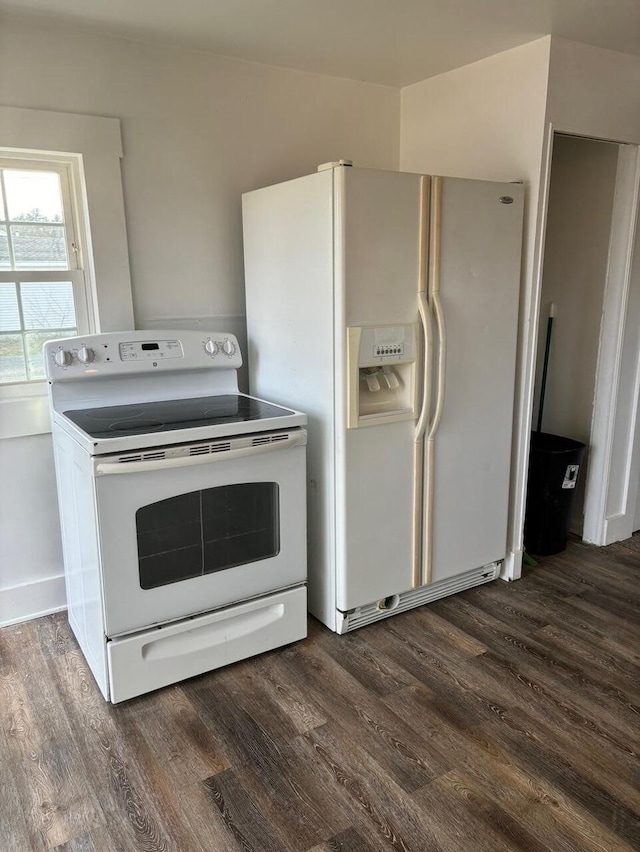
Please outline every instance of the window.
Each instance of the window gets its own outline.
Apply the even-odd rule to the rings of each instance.
[[[5,177],[8,170],[54,174],[49,180],[59,182],[58,222],[55,211],[40,201],[36,202],[46,220],[28,222],[20,219],[3,194],[0,203],[0,302],[0,347],[10,346],[10,334],[14,336],[13,368],[4,361],[3,370],[11,375],[0,378],[0,439],[48,433],[50,425],[45,381],[38,380],[40,342],[34,337],[39,331],[46,339],[75,328],[80,336],[91,332],[133,329],[133,313],[121,173],[122,143],[119,119],[0,106],[0,163]],[[72,293],[75,321],[63,312],[65,293]],[[37,237],[48,244],[42,254],[33,243]],[[23,253],[26,228],[32,245]],[[36,291],[41,304],[35,308],[33,301]],[[48,308],[54,299],[58,306],[55,311]],[[24,254],[32,265],[26,268]],[[62,245],[61,253],[51,245]],[[0,348],[0,362],[5,349]]]
[[[90,331],[85,296],[85,277],[80,267],[82,255],[73,213],[70,170],[68,164],[20,159],[0,159],[0,384],[44,380],[42,345],[48,339],[71,336]]]

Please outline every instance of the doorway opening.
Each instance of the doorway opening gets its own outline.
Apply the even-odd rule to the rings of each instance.
[[[611,446],[618,396],[613,390],[620,370],[621,351],[627,317],[630,264],[621,261],[632,246],[637,200],[637,149],[633,146],[554,133],[542,277],[533,420],[534,428],[584,443],[587,447],[574,496],[569,525],[571,531],[594,543],[605,544],[601,520],[605,516],[608,497],[609,472],[615,460]],[[549,315],[553,316],[543,413],[540,424],[540,399]]]

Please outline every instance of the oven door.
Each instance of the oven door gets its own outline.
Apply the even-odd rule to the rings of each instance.
[[[110,638],[152,625],[201,613],[306,581],[306,520],[305,429],[288,432],[263,434],[94,458],[94,476],[106,633]]]

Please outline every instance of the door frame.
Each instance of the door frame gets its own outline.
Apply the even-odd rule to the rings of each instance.
[[[629,536],[635,508],[640,492],[640,338],[635,353],[623,359],[623,336],[626,329],[640,328],[640,309],[627,317],[635,240],[640,252],[640,231],[634,241],[635,226],[640,224],[638,215],[640,171],[640,145],[608,139],[597,140],[617,143],[625,153],[625,168],[619,170],[616,181],[616,202],[619,210],[616,230],[624,247],[622,272],[614,276],[612,244],[610,248],[606,288],[607,314],[601,334],[602,360],[599,353],[597,369],[597,389],[592,426],[606,434],[605,449],[590,467],[588,486],[591,490],[588,523],[585,516],[584,539],[598,545]],[[515,472],[509,527],[513,532],[514,538],[500,573],[501,579],[509,581],[520,579],[524,553],[523,537],[533,401],[546,232],[554,135],[558,133],[587,139],[595,137],[565,131],[547,121],[541,156],[531,288],[528,300],[530,312],[526,326],[526,343],[521,356],[524,367],[521,379],[524,383],[515,420],[513,462]],[[611,416],[612,406],[617,404],[622,360],[633,375],[633,411],[627,419],[626,441],[622,447],[614,446],[615,422],[622,428],[621,420]],[[626,514],[607,517],[611,470],[622,459],[625,473],[620,483],[625,500]],[[604,325],[616,343],[608,345],[608,357],[615,356],[605,367],[603,340]],[[630,178],[625,188],[622,181],[623,172]],[[615,394],[606,399],[605,394],[615,387]],[[623,229],[625,204],[626,208],[626,230]],[[640,269],[633,271],[640,276]]]
[[[632,280],[638,277],[640,271],[633,269],[634,254],[640,234],[637,230],[640,183],[640,145],[620,144],[616,180],[595,387],[585,501],[583,541],[602,546],[629,537],[633,529],[640,471],[640,436],[636,436],[638,425],[640,382],[639,358],[640,350],[640,299],[636,298],[637,285],[632,292]]]
[[[551,164],[555,129],[552,123],[547,122],[541,154],[537,206],[528,213],[537,217],[533,241],[533,259],[530,290],[524,292],[525,310],[521,310],[520,331],[521,341],[515,368],[520,375],[520,391],[516,383],[517,402],[514,418],[512,457],[513,482],[511,492],[508,527],[512,539],[500,572],[500,578],[506,581],[513,581],[521,578],[524,553],[523,541],[526,497],[535,376],[545,240],[550,189]]]

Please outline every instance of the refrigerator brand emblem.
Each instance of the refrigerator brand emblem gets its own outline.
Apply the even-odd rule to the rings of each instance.
[[[512,204],[514,199],[512,198],[514,197],[507,196],[503,196],[499,198],[500,203],[505,204]]]

